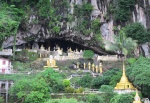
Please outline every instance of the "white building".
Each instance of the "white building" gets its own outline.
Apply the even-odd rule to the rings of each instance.
[[[0,73],[3,74],[11,74],[12,72],[12,67],[11,63],[9,59],[1,58],[0,59]]]

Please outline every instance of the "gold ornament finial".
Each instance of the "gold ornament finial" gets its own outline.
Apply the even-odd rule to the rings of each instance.
[[[133,103],[143,103],[140,101],[140,97],[138,93],[138,90],[136,88],[136,95],[135,95]]]

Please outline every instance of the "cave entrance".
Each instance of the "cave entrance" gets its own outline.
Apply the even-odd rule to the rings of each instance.
[[[49,49],[50,46],[50,50],[53,51],[57,49],[57,45],[58,46],[63,49],[63,52],[67,52],[67,51],[71,46],[72,51],[75,51],[77,48],[78,51],[87,49],[89,49],[79,44],[71,42],[72,41],[69,41],[61,39],[48,39],[43,42],[31,42],[28,44],[26,46],[31,49],[33,48],[33,46],[35,43],[38,44],[39,48],[42,46],[46,49]]]

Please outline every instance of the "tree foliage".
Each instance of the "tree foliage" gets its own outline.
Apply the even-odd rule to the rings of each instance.
[[[103,99],[105,103],[109,103],[111,98],[116,94],[112,91],[114,91],[114,88],[108,85],[102,85],[99,91],[104,93],[100,96],[103,98]]]
[[[132,103],[133,101],[133,96],[130,94],[119,94],[115,95],[111,100],[110,103]]]
[[[132,54],[132,53],[137,46],[137,41],[132,39],[133,38],[127,37],[126,36],[126,35],[124,31],[122,29],[119,33],[119,35],[114,37],[114,42],[113,43],[108,41],[104,41],[105,47],[106,50],[111,51],[118,52],[125,55],[126,56],[128,54]]]
[[[117,22],[121,23],[126,21],[129,20],[130,16],[129,15],[131,14],[132,8],[133,8],[135,4],[135,0],[114,0],[114,5],[113,3],[114,9],[114,10],[113,14],[116,21]]]
[[[141,23],[133,23],[131,24],[130,24],[124,27],[124,30],[127,36],[127,37],[131,37],[132,39],[137,40],[139,44],[143,43],[148,42],[150,41],[150,32],[149,34]]]
[[[44,103],[85,103],[81,101],[77,101],[77,99],[72,98],[68,99],[65,98],[61,99],[51,99],[48,101]]]
[[[138,88],[142,90],[141,91],[144,96],[148,96],[150,97],[149,93],[150,95],[149,87],[150,89],[150,68],[149,70],[150,66],[150,59],[148,58],[140,57],[138,60],[127,69],[128,70],[127,72],[130,78],[130,80],[132,80],[134,85],[141,88]]]
[[[19,9],[14,6],[16,5],[10,5],[10,6],[6,4],[0,4],[0,38],[1,42],[8,37],[12,35],[15,35],[17,32],[17,30],[19,26],[21,19],[21,18],[23,14],[22,10],[19,10]]]
[[[91,87],[91,83],[92,79],[93,79],[91,75],[86,75],[82,77],[78,82],[79,85],[83,87]]]
[[[93,58],[94,54],[95,53],[91,50],[84,50],[83,57],[86,58]]]
[[[98,95],[94,94],[91,94],[87,96],[87,103],[104,103],[103,99]]]
[[[38,75],[34,78],[24,78],[17,81],[15,83],[10,90],[10,94],[12,98],[16,98],[17,96],[17,101],[19,101],[21,103],[43,103],[48,99],[50,98],[50,93],[53,92],[57,92],[64,89],[62,82],[62,78],[60,74],[56,72],[51,68],[52,69],[48,69],[41,73],[37,74]]]
[[[10,93],[10,94],[15,97],[14,95],[16,94],[16,95],[18,99],[21,103],[40,103],[45,101],[47,101],[45,100],[49,98],[50,89],[43,78],[39,79],[32,79],[30,80],[26,79],[22,79],[15,83],[15,85],[11,88]]]

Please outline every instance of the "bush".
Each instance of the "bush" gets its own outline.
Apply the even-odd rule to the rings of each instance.
[[[91,50],[85,50],[83,54],[84,59],[85,58],[89,58],[87,59],[93,58],[94,54],[95,53]]]
[[[81,87],[77,89],[74,91],[77,93],[82,93],[84,90],[85,89]]]
[[[115,95],[111,100],[110,103],[132,103],[133,101],[133,96],[129,94],[119,94]]]
[[[114,95],[116,93],[112,92],[114,91],[114,88],[108,85],[102,85],[100,89],[100,92],[106,92],[101,95],[101,96],[103,99],[105,103],[109,103],[111,99]]]
[[[136,58],[130,58],[128,59],[127,60],[130,65],[131,65],[135,63],[136,62]]]
[[[108,85],[102,85],[100,89],[100,92],[113,93],[114,90],[113,87],[112,87]]]
[[[66,87],[65,90],[66,93],[74,93],[75,91],[76,90],[72,87]]]
[[[85,103],[104,103],[103,99],[99,96],[95,94],[91,94],[87,96],[87,102]]]
[[[70,87],[70,81],[68,79],[64,79],[66,80],[63,80],[63,85],[66,87]]]
[[[93,79],[91,75],[86,75],[82,77],[78,82],[79,85],[83,87],[89,87],[90,88],[91,87],[91,83],[92,79]]]

